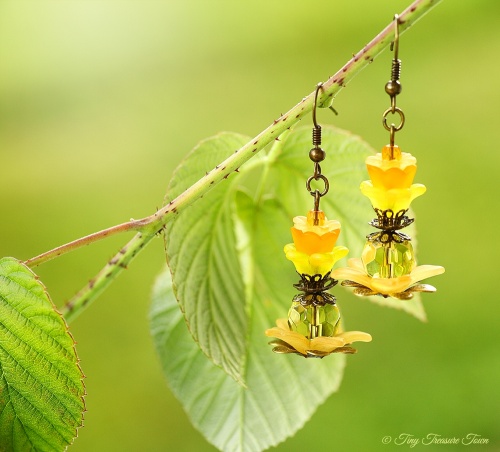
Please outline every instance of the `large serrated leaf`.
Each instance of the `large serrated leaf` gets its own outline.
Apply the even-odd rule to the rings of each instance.
[[[232,201],[232,191],[228,189],[228,183],[220,183],[201,199],[197,201],[195,207],[182,212],[167,224],[165,233],[167,259],[173,275],[173,283],[177,298],[193,337],[203,351],[216,364],[223,367],[226,372],[240,382],[245,348],[245,338],[247,323],[245,311],[244,290],[236,248],[235,235],[231,217]],[[224,133],[200,143],[186,159],[173,176],[167,194],[167,200],[173,199],[198,180],[200,176],[214,167],[248,141],[247,137],[230,133]]]
[[[340,384],[345,357],[336,355],[319,360],[273,354],[263,331],[273,326],[276,318],[285,317],[295,291],[292,286],[298,280],[292,264],[285,259],[282,246],[291,241],[289,229],[294,215],[304,215],[312,206],[313,199],[304,188],[305,179],[312,174],[312,165],[306,157],[310,146],[310,128],[280,136],[268,154],[254,158],[192,207],[181,212],[167,227],[167,256],[173,275],[173,292],[166,273],[160,277],[155,287],[151,329],[168,383],[185,408],[193,423],[211,443],[226,451],[259,451],[278,443],[296,432],[310,417],[316,409]],[[367,177],[364,160],[373,150],[359,138],[345,131],[327,127],[323,131],[323,147],[327,152],[327,160],[322,163],[323,172],[331,181],[331,191],[320,204],[328,217],[340,220],[343,228],[338,244],[349,246],[352,257],[360,254],[374,212],[357,187]],[[173,179],[166,199],[171,199],[178,195],[202,174],[236,150],[247,139],[235,134],[222,134],[202,143],[187,159]],[[421,305],[419,300],[413,301],[413,306],[397,300],[398,306],[418,316]],[[189,340],[189,332],[175,304],[174,293],[178,299],[192,334],[201,347]],[[205,358],[200,348],[227,373]],[[341,288],[334,290],[342,308]]]
[[[79,366],[73,340],[62,317],[55,309],[44,287],[27,267],[14,258],[1,258],[0,263],[0,451],[61,451],[72,443],[82,422],[85,407],[83,398],[84,394],[83,375]]]

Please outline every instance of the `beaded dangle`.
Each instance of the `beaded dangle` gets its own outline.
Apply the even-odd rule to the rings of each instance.
[[[328,220],[319,207],[321,198],[329,191],[329,180],[322,174],[320,163],[326,158],[326,153],[321,147],[321,128],[316,121],[316,109],[318,93],[323,84],[318,84],[315,93],[313,109],[313,130],[312,137],[313,147],[308,154],[314,165],[314,174],[307,179],[306,189],[314,197],[314,208],[308,212],[307,216],[298,216],[293,219],[294,225],[291,230],[294,243],[287,244],[284,249],[287,259],[293,262],[301,280],[293,286],[300,292],[293,298],[287,319],[277,319],[277,327],[266,330],[266,336],[278,338],[270,342],[274,352],[283,354],[293,353],[308,357],[316,357],[321,358],[332,353],[356,353],[350,344],[356,341],[368,342],[372,340],[369,334],[357,331],[343,332],[341,325],[341,318],[335,296],[327,292],[339,282],[330,276],[334,264],[348,253],[348,248],[341,246],[335,246],[341,226],[337,220]],[[321,191],[311,189],[312,180],[323,182],[325,188]]]
[[[368,224],[379,230],[369,234],[360,259],[350,259],[348,263],[349,267],[335,270],[332,275],[338,279],[343,279],[342,285],[354,288],[354,293],[361,296],[378,295],[405,300],[412,298],[414,292],[432,292],[436,290],[433,286],[419,283],[423,279],[443,273],[444,267],[428,265],[417,266],[410,237],[399,231],[412,223],[414,219],[408,217],[407,213],[411,202],[426,191],[425,185],[412,183],[416,172],[416,158],[410,154],[402,152],[395,142],[395,134],[403,128],[405,121],[404,113],[396,104],[396,98],[402,90],[400,80],[401,62],[398,58],[399,40],[399,17],[395,15],[395,39],[390,49],[395,51],[392,63],[391,79],[384,87],[391,100],[391,107],[384,111],[382,118],[384,127],[390,134],[390,144],[383,147],[382,152],[366,158],[366,165],[371,180],[362,182],[360,188],[362,193],[369,198],[377,217]],[[398,115],[400,120],[399,126],[392,123],[388,125],[387,118],[389,114]]]

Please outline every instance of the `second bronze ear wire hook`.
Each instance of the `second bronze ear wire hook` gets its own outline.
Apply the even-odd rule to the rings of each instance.
[[[319,209],[320,198],[327,194],[329,190],[329,183],[327,178],[321,172],[320,162],[324,160],[326,156],[326,152],[321,147],[321,127],[317,122],[316,117],[317,101],[318,93],[323,84],[319,83],[316,87],[312,113],[313,124],[314,126],[312,132],[312,143],[314,147],[310,150],[309,155],[314,164],[314,174],[308,178],[306,182],[306,188],[313,197],[314,195],[314,210],[315,214],[314,221],[314,225],[318,225],[319,221],[318,215]],[[321,179],[324,183],[324,189],[320,192],[318,189],[314,190],[311,189],[311,184],[312,180],[318,180]]]
[[[401,61],[398,57],[399,51],[399,17],[396,13],[394,17],[395,27],[395,35],[394,40],[391,44],[391,50],[394,50],[394,56],[392,61],[391,80],[385,84],[385,92],[391,97],[391,107],[383,113],[382,120],[384,128],[390,132],[390,139],[391,155],[393,151],[395,139],[395,133],[403,128],[405,121],[405,116],[402,110],[396,106],[396,96],[402,91],[402,86],[399,80],[401,72]],[[394,123],[387,125],[387,117],[389,113],[393,114],[397,113],[400,117],[400,124],[396,126]]]
[[[394,153],[395,133],[403,128],[405,121],[405,116],[402,110],[396,106],[396,96],[402,91],[402,86],[399,80],[401,72],[401,60],[398,58],[399,54],[399,15],[394,15],[395,31],[394,39],[391,45],[391,51],[394,51],[391,72],[391,80],[386,83],[385,88],[386,93],[389,94],[391,101],[391,107],[384,111],[382,118],[384,128],[390,132],[390,140],[391,158],[394,158]],[[309,155],[314,164],[314,173],[306,180],[306,188],[314,198],[314,210],[315,214],[314,221],[315,226],[319,223],[318,215],[320,200],[329,190],[329,183],[327,178],[321,172],[321,168],[320,163],[325,159],[326,155],[325,151],[321,147],[321,127],[317,122],[316,115],[318,94],[323,84],[319,83],[316,87],[312,112],[313,125],[312,136],[312,142],[314,147],[310,150]],[[324,183],[324,187],[323,191],[315,190],[311,190],[311,181],[321,179]],[[399,125],[387,123],[387,115],[397,113],[401,119]],[[331,106],[330,108],[336,115],[337,113]]]

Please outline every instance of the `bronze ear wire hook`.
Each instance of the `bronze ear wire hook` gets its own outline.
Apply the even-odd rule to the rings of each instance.
[[[314,176],[317,181],[316,175],[317,176],[321,174],[321,168],[319,163],[325,159],[326,155],[325,151],[321,147],[322,140],[322,136],[321,126],[317,122],[316,116],[318,92],[322,87],[323,83],[319,83],[316,87],[312,113],[313,125],[314,125],[312,133],[312,143],[314,147],[309,154],[310,159],[315,163]]]
[[[308,178],[306,182],[306,188],[311,195],[314,196],[314,210],[315,214],[314,221],[315,225],[319,224],[319,219],[318,217],[320,198],[328,193],[329,187],[329,183],[327,178],[321,174],[321,169],[320,162],[324,160],[326,156],[326,152],[321,147],[321,127],[317,122],[316,118],[317,100],[319,90],[321,89],[323,84],[319,83],[316,87],[312,113],[313,124],[312,137],[312,143],[314,147],[309,151],[309,156],[314,165],[314,174]],[[311,186],[312,179],[317,180],[321,179],[324,184],[324,188],[322,192],[317,189],[312,191]]]
[[[386,84],[386,91],[391,97],[391,105],[392,113],[394,114],[396,110],[396,96],[400,93],[402,88],[399,80],[401,73],[401,61],[398,57],[399,53],[399,15],[395,14],[394,18],[395,28],[395,35],[394,39],[391,43],[390,49],[394,52],[392,63],[391,72],[391,81],[387,83],[392,85],[388,87]]]
[[[391,97],[391,107],[384,112],[382,119],[384,128],[390,132],[390,137],[391,157],[393,157],[393,151],[395,139],[395,133],[403,128],[405,121],[405,116],[402,110],[396,106],[396,97],[402,90],[402,86],[399,80],[401,73],[401,61],[398,57],[399,51],[399,16],[397,13],[394,17],[395,29],[395,35],[390,47],[394,53],[391,70],[391,80],[385,84],[385,92]],[[400,124],[396,126],[394,123],[387,125],[387,117],[389,113],[394,114],[398,114],[400,118]]]

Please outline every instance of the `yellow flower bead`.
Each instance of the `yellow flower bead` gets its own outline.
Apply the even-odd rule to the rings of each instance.
[[[287,259],[292,261],[298,273],[311,275],[320,274],[323,276],[330,271],[336,262],[347,254],[349,250],[345,247],[341,246],[335,247],[331,252],[325,253],[315,253],[310,255],[302,252],[299,252],[294,244],[290,243],[283,248]]]
[[[366,160],[367,169],[371,180],[362,182],[360,188],[362,193],[370,199],[373,207],[382,210],[392,209],[395,212],[408,209],[413,199],[423,194],[426,190],[425,186],[421,184],[412,184],[417,169],[415,157],[408,153],[403,153],[398,146],[385,146],[382,151],[374,156],[369,156]]]
[[[371,181],[363,181],[360,186],[361,192],[370,199],[372,206],[377,209],[384,210],[390,209],[396,212],[403,210],[407,210],[414,199],[426,192],[426,187],[422,184],[414,184],[407,188],[395,188],[387,190],[388,189],[374,187]]]
[[[278,338],[293,348],[297,352],[305,356],[311,353],[318,356],[325,356],[345,346],[357,341],[365,342],[369,342],[373,339],[370,334],[358,331],[343,332],[337,333],[331,336],[321,336],[311,339],[299,333],[290,330],[286,319],[278,319],[276,322],[277,326],[265,331],[266,336]]]

